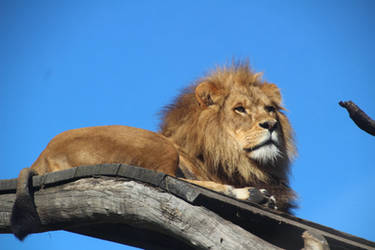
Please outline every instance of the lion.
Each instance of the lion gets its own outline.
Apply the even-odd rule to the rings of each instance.
[[[274,208],[291,214],[291,209],[296,207],[295,201],[296,197],[294,192],[289,186],[289,178],[290,164],[296,154],[296,149],[293,137],[294,133],[288,119],[283,111],[282,100],[279,88],[274,84],[262,80],[262,73],[253,73],[247,63],[237,63],[227,67],[218,68],[204,77],[200,78],[196,83],[184,90],[176,99],[174,103],[166,107],[163,112],[161,127],[161,134],[172,141],[175,145],[180,155],[180,162],[179,167],[189,179],[193,179],[197,174],[192,172],[198,168],[209,178],[195,180],[190,182],[245,200],[249,199],[250,194],[254,187],[276,199]]]
[[[32,176],[87,165],[119,163],[139,166],[164,173],[241,200],[253,201],[278,210],[290,213],[295,206],[295,193],[289,186],[289,166],[296,152],[293,139],[293,130],[283,110],[281,94],[277,86],[262,80],[261,73],[253,73],[247,63],[238,63],[230,66],[220,67],[198,80],[179,95],[173,103],[164,108],[159,133],[121,125],[80,128],[66,131],[53,138],[31,167],[23,169],[18,176],[16,197],[11,218],[11,227],[14,234],[21,240],[30,233],[37,232],[41,225],[29,187]]]

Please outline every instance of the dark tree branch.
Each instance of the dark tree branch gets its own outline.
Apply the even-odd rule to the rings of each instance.
[[[373,120],[363,111],[355,104],[351,101],[341,101],[340,100],[339,105],[345,108],[348,112],[351,118],[359,128],[374,136],[375,136],[375,121]]]

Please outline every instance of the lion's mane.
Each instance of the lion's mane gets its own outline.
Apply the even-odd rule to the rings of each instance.
[[[254,74],[250,69],[247,63],[239,63],[223,68],[218,68],[206,76],[198,80],[191,86],[187,88],[176,98],[175,102],[164,109],[161,127],[161,133],[172,140],[176,144],[187,154],[202,163],[213,180],[238,187],[253,186],[266,189],[277,197],[280,209],[287,210],[293,206],[294,193],[289,187],[288,175],[290,163],[296,152],[293,139],[293,131],[287,118],[282,111],[281,96],[279,90],[274,84],[270,84],[260,79],[260,74]],[[233,121],[228,118],[227,112],[232,110],[224,110],[227,97],[239,88],[243,88],[250,98],[257,95],[258,88],[268,97],[277,108],[277,118],[280,125],[281,135],[280,155],[273,161],[265,164],[248,158],[238,147],[235,142],[227,132],[226,126]],[[209,83],[214,90],[215,94],[204,96],[209,104],[216,104],[209,108],[203,106],[197,95],[197,88],[204,83]]]

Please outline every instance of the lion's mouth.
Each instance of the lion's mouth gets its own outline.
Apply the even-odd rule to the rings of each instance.
[[[262,147],[269,145],[275,145],[277,148],[278,144],[275,141],[270,138],[270,139],[263,142],[254,146],[254,147],[245,148],[243,149],[247,152],[252,152]]]

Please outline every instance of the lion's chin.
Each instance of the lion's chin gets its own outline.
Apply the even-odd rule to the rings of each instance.
[[[249,152],[248,153],[249,158],[251,158],[251,159],[261,163],[262,164],[267,164],[272,163],[272,164],[276,162],[279,157],[281,156],[281,152],[275,144],[271,143],[272,144],[267,144],[254,150],[252,150]]]

